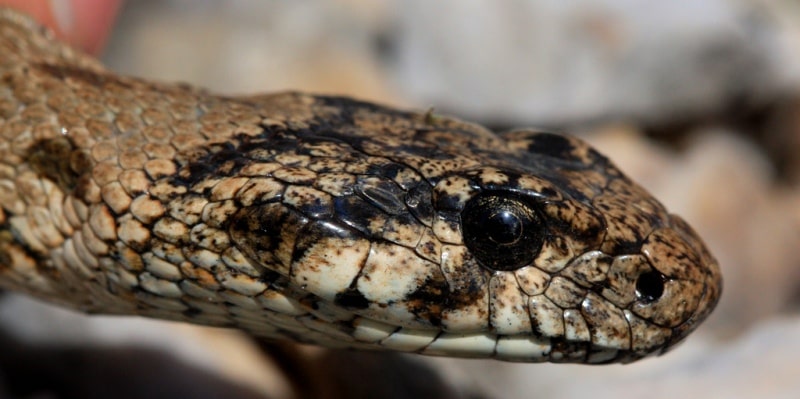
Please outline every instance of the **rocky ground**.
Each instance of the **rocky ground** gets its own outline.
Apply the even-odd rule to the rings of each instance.
[[[770,2],[751,0],[685,0],[659,3],[627,1],[534,2],[386,1],[351,0],[287,2],[173,0],[129,2],[106,53],[106,62],[119,72],[166,80],[182,80],[221,91],[243,93],[293,89],[350,95],[405,107],[437,109],[501,129],[523,125],[562,129],[582,135],[697,229],[721,263],[726,283],[721,303],[709,321],[680,348],[662,358],[622,367],[593,367],[508,364],[495,362],[422,359],[427,366],[442,372],[454,394],[493,398],[531,397],[572,398],[633,397],[791,397],[798,389],[800,315],[797,302],[800,285],[800,22],[800,8],[789,0]],[[269,397],[285,397],[292,387],[274,371],[276,364],[254,355],[254,343],[235,333],[149,321],[83,317],[11,297],[0,311],[0,319],[33,342],[50,341],[54,329],[62,342],[77,343],[100,340],[105,345],[134,344],[167,349],[185,361]],[[31,317],[20,319],[20,308]]]

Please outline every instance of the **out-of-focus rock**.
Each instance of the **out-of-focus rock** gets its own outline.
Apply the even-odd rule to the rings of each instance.
[[[203,0],[173,0],[158,2],[127,2],[103,59],[113,69],[121,73],[169,81],[183,81],[224,93],[247,94],[284,90],[300,90],[351,95],[394,103],[401,102],[396,90],[390,86],[385,71],[374,50],[374,35],[385,23],[387,3],[353,0],[296,2],[236,0],[222,2]]]
[[[782,178],[787,182],[796,186],[800,187],[800,95],[797,95],[776,104],[774,111],[769,114],[759,135],[768,153],[778,167]]]
[[[396,69],[402,91],[418,103],[428,103],[475,118],[513,124],[535,122],[549,125],[601,119],[634,118],[658,121],[695,116],[717,111],[733,102],[771,98],[797,85],[799,75],[797,20],[782,17],[793,12],[791,3],[724,0],[641,2],[609,0],[596,1],[478,2],[413,0],[394,3],[400,16],[396,33]]]
[[[203,371],[217,374],[240,385],[272,397],[289,397],[290,389],[280,372],[273,363],[266,361],[257,347],[249,337],[236,330],[212,328],[145,318],[96,315],[91,316],[38,301],[22,295],[6,293],[0,302],[0,335],[7,334],[32,348],[40,347],[53,348],[86,348],[97,347],[109,349],[139,347],[170,353],[178,361],[193,365]],[[91,378],[90,374],[76,378]],[[9,355],[0,352],[0,356]]]

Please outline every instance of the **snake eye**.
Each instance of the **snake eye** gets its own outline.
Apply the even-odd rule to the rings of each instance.
[[[662,274],[655,271],[649,271],[641,274],[636,281],[636,296],[645,303],[651,303],[657,300],[662,296],[664,289],[664,277]]]
[[[485,226],[487,238],[495,243],[499,245],[509,245],[513,244],[519,240],[523,233],[523,223],[518,215],[507,209],[504,209],[488,216]]]
[[[461,222],[465,245],[483,266],[493,270],[514,270],[531,263],[539,252],[542,246],[544,235],[542,222],[531,202],[518,195],[502,192],[486,192],[475,196],[466,203],[461,215]]]

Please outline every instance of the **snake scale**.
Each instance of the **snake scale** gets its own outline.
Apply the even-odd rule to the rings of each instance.
[[[144,316],[215,326],[234,327],[268,339],[291,340],[337,348],[379,349],[458,357],[481,357],[515,361],[593,363],[628,362],[667,351],[697,327],[715,307],[722,289],[718,264],[692,229],[624,175],[609,160],[577,138],[529,130],[495,134],[483,127],[428,112],[404,111],[342,97],[289,93],[243,97],[217,96],[189,86],[158,83],[115,75],[90,57],[55,40],[52,33],[25,16],[4,9],[0,19],[0,286],[85,312]]]

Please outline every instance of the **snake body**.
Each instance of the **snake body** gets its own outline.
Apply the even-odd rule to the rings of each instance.
[[[436,114],[404,111],[346,98],[293,93],[228,98],[184,85],[162,84],[113,74],[91,58],[53,39],[53,34],[23,15],[4,9],[0,21],[0,286],[85,312],[134,315],[243,329],[257,336],[349,348],[380,349],[460,357],[483,357],[507,360],[594,363],[628,362],[669,349],[697,327],[715,307],[722,288],[719,266],[690,227],[620,172],[609,160],[576,138],[528,130],[494,134],[483,127]]]

